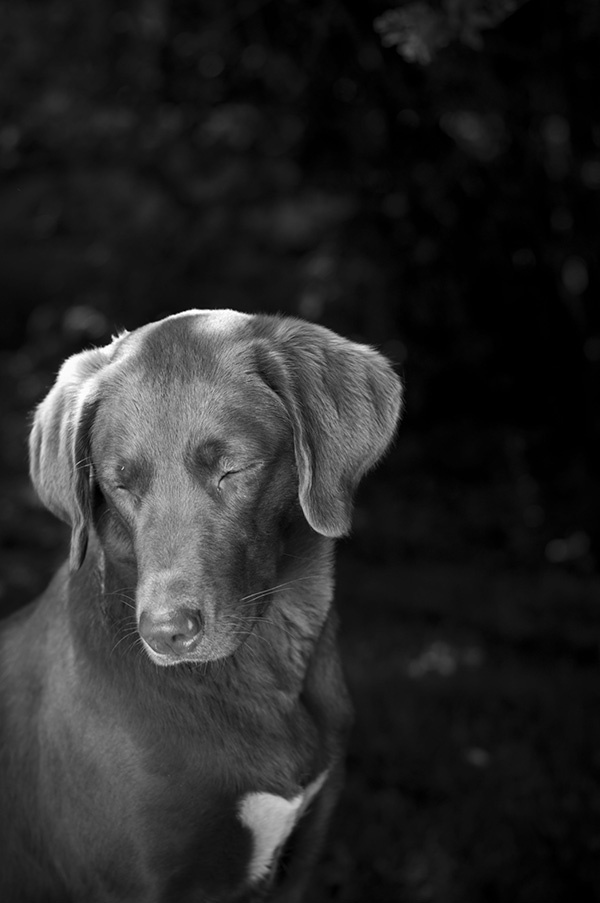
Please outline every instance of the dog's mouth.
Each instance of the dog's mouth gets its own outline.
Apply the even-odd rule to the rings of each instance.
[[[213,619],[207,624],[199,613],[182,610],[158,617],[142,612],[138,621],[138,631],[144,648],[151,661],[160,666],[171,666],[184,663],[206,663],[223,659],[234,653],[250,634],[254,625],[253,619],[247,625],[236,620],[235,625],[228,622],[227,618]]]
[[[157,652],[142,638],[143,646],[148,656],[153,663],[157,665],[167,667],[186,663],[195,664],[208,663],[226,658],[232,654],[238,648],[239,644],[201,644],[196,650],[185,653],[166,653]]]

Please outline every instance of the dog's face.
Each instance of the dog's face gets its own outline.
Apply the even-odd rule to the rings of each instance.
[[[100,503],[93,513],[104,548],[137,569],[136,611],[140,633],[149,656],[159,664],[217,659],[230,654],[246,636],[270,598],[264,593],[274,586],[286,530],[297,503],[298,487],[291,426],[281,403],[258,378],[225,376],[227,360],[214,359],[212,373],[203,354],[192,362],[171,359],[171,350],[157,342],[142,342],[118,371],[105,378],[91,433],[91,455]],[[178,367],[176,378],[164,381],[164,375]]]
[[[74,356],[65,364],[52,391],[37,411],[31,440],[32,478],[49,508],[73,525],[72,565],[77,568],[84,558],[89,530],[96,531],[106,559],[133,576],[138,630],[150,659],[162,665],[214,660],[232,654],[263,614],[276,584],[287,534],[300,519],[306,528],[327,536],[341,535],[348,530],[352,494],[360,476],[379,457],[392,436],[401,400],[398,380],[380,354],[301,321],[224,312],[193,311],[123,335],[106,348]]]

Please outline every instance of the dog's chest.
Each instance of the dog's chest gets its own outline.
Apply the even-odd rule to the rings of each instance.
[[[301,792],[289,800],[276,794],[264,792],[250,792],[241,797],[238,803],[237,814],[240,821],[250,832],[252,839],[250,860],[248,864],[247,877],[250,883],[256,883],[270,874],[276,866],[279,855],[297,824],[323,786],[327,777],[327,771],[324,771]]]

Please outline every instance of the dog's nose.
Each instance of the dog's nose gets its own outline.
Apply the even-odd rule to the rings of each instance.
[[[141,613],[138,627],[140,635],[151,648],[158,654],[168,654],[183,655],[192,650],[199,638],[202,626],[199,613],[187,610],[176,610],[159,617],[153,617],[147,610]]]

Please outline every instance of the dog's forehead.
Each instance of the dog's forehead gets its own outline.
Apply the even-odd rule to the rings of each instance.
[[[193,330],[199,330],[206,333],[221,334],[232,334],[247,326],[254,318],[249,314],[228,309],[220,309],[218,310],[200,310],[188,312],[191,326]],[[174,319],[180,316],[185,317],[185,313],[181,315],[175,315]]]
[[[251,324],[255,317],[229,310],[192,311],[172,316],[129,333],[114,361],[114,366],[104,374],[104,385],[117,390],[122,396],[133,395],[139,400],[147,399],[155,411],[165,402],[179,401],[182,405],[187,400],[205,403],[214,411],[243,406],[246,399],[265,394],[265,384],[259,377],[255,338]]]
[[[243,359],[251,344],[251,329],[252,315],[230,310],[194,310],[174,315],[158,322],[146,326],[131,333],[129,350],[138,360],[137,364],[145,370],[148,378],[160,380],[166,370],[174,377],[196,376],[203,373],[209,375],[218,367],[228,366],[232,367]]]
[[[93,429],[94,447],[104,449],[106,461],[121,457],[133,460],[152,459],[170,461],[193,458],[206,464],[224,457],[268,457],[275,454],[291,440],[291,429],[287,418],[277,399],[266,390],[242,385],[220,386],[210,383],[191,384],[178,390],[168,384],[159,395],[140,378],[130,385],[133,390],[125,396],[109,392],[103,396],[97,411]]]
[[[231,311],[212,311],[178,315],[128,334],[111,366],[104,371],[99,381],[100,408],[96,420],[95,434],[112,447],[135,448],[160,443],[173,449],[225,440],[230,444],[247,445],[257,453],[270,445],[277,446],[289,432],[289,423],[283,404],[261,378],[254,358],[252,329],[248,330],[248,323],[253,317]]]

